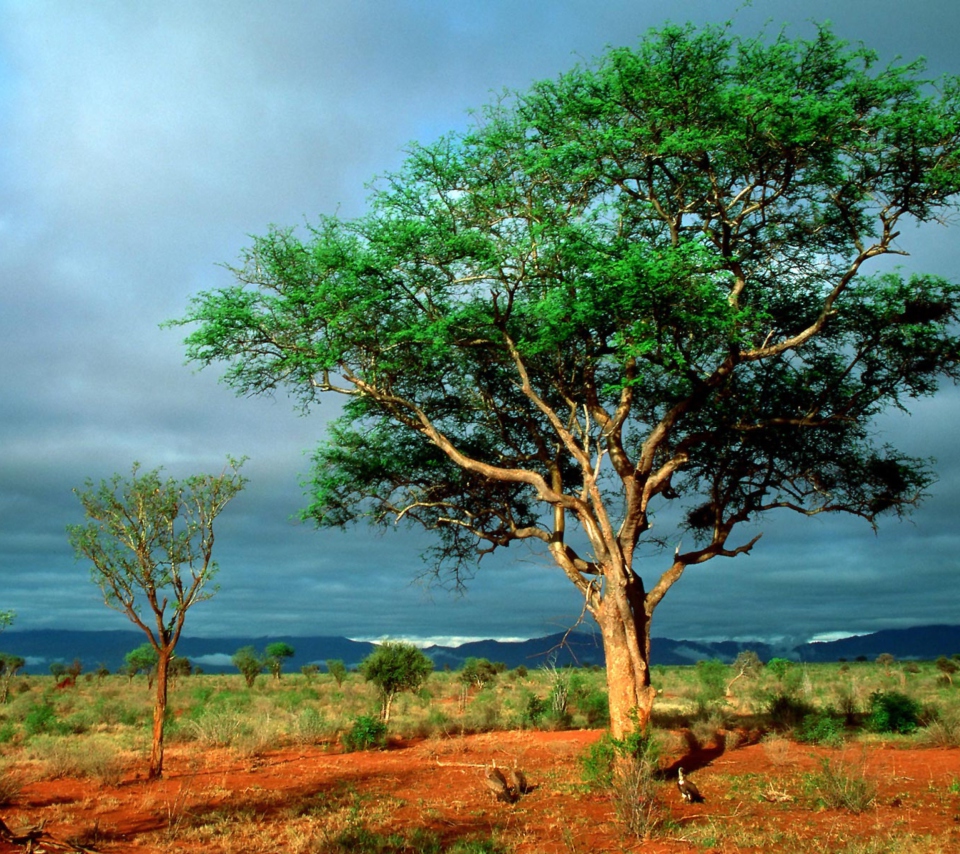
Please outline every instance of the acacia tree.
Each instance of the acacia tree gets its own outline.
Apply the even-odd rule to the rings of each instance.
[[[309,515],[321,526],[407,521],[437,532],[430,567],[463,580],[476,558],[517,541],[542,544],[578,591],[604,638],[612,732],[618,738],[647,721],[654,698],[649,669],[651,618],[665,595],[691,565],[750,553],[760,535],[740,531],[773,510],[849,513],[868,521],[911,510],[934,479],[929,461],[907,456],[875,438],[875,416],[935,392],[942,377],[958,377],[958,285],[930,275],[907,276],[871,265],[884,256],[906,254],[900,239],[903,227],[946,217],[960,189],[960,84],[955,77],[930,85],[920,63],[880,67],[869,49],[847,47],[822,26],[812,40],[738,38],[725,28],[671,27],[486,109],[474,129],[411,150],[403,168],[376,185],[368,214],[352,221],[323,216],[304,239],[292,230],[272,230],[246,250],[233,286],[195,296],[181,324],[199,324],[186,339],[188,357],[202,364],[227,363],[225,379],[244,395],[291,389],[307,408],[326,392],[345,396],[344,412],[314,455]],[[672,505],[680,530],[652,536],[653,516]]]
[[[267,645],[264,654],[264,660],[266,665],[276,680],[281,679],[282,670],[284,659],[291,658],[295,655],[295,649],[289,644],[285,642],[275,642]]]
[[[237,650],[230,659],[242,675],[248,688],[252,688],[258,676],[262,673],[265,666],[264,659],[253,646],[248,645]]]
[[[127,675],[131,680],[136,677],[138,673],[143,672],[147,679],[148,689],[152,688],[157,669],[158,655],[156,648],[150,643],[144,643],[125,654],[124,659]]]
[[[183,480],[161,479],[160,470],[142,471],[136,462],[128,479],[118,474],[96,486],[88,479],[85,490],[75,490],[89,523],[68,526],[68,537],[78,557],[92,562],[91,579],[101,588],[106,605],[122,612],[144,632],[156,657],[156,695],[148,779],[162,776],[165,720],[169,665],[184,625],[187,612],[194,604],[211,598],[217,590],[211,584],[218,568],[212,557],[214,542],[214,521],[247,481],[238,473],[243,461],[230,458],[222,473],[194,475]]]
[[[366,681],[371,682],[377,687],[381,701],[380,717],[384,724],[389,723],[393,699],[401,692],[418,690],[433,670],[433,662],[421,650],[410,644],[399,642],[384,642],[362,661],[359,668]]]

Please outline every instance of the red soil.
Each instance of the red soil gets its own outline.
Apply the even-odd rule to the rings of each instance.
[[[881,834],[931,835],[938,842],[929,851],[960,851],[960,750],[851,746],[831,751],[783,742],[777,752],[757,742],[727,751],[718,746],[678,753],[664,766],[667,777],[681,762],[707,798],[704,804],[685,805],[669,778],[661,794],[674,824],[664,837],[642,842],[624,835],[609,795],[588,793],[581,784],[579,758],[600,732],[510,732],[392,744],[389,750],[340,754],[312,746],[244,757],[230,750],[202,750],[187,744],[168,748],[164,780],[149,782],[132,775],[115,787],[84,779],[44,780],[27,784],[0,816],[13,831],[45,821],[43,851],[67,850],[69,840],[105,853],[320,851],[315,829],[291,842],[292,829],[305,817],[362,802],[369,828],[379,833],[430,831],[449,843],[461,838],[494,836],[516,854],[556,854],[639,851],[661,854],[694,851],[754,851],[757,844],[728,840],[712,850],[701,836],[695,844],[690,831],[711,822],[723,828],[751,828],[774,839],[780,830],[805,840],[819,840],[822,852],[838,850],[847,840]],[[802,781],[820,769],[821,757],[844,763],[878,787],[876,803],[860,814],[817,806],[802,790]],[[534,789],[515,804],[497,803],[481,782],[482,767],[494,760],[507,767],[517,760]],[[0,840],[0,854],[27,850]]]

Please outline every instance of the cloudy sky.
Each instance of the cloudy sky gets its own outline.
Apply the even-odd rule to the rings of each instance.
[[[249,487],[222,515],[218,535],[221,592],[188,616],[188,635],[286,634],[424,638],[537,636],[567,628],[581,612],[577,593],[541,553],[514,548],[482,567],[465,598],[415,584],[423,539],[411,533],[319,532],[293,521],[303,500],[299,482],[329,411],[299,416],[288,399],[237,399],[211,369],[199,374],[183,364],[182,330],[160,329],[161,321],[183,315],[190,294],[230,283],[222,266],[271,224],[296,225],[327,211],[352,216],[364,210],[366,182],[400,164],[405,144],[468,126],[468,113],[505,89],[522,89],[670,21],[719,22],[733,16],[736,31],[809,33],[809,20],[831,19],[841,36],[876,48],[884,58],[926,56],[932,74],[960,73],[960,4],[951,0],[865,0],[687,0],[329,0],[0,1],[0,608],[17,611],[16,628],[123,629],[126,618],[105,608],[85,566],[73,560],[64,527],[83,518],[72,488],[128,470],[134,460],[176,476],[221,468],[225,455],[248,455]],[[812,636],[960,620],[960,451],[956,446],[960,395],[951,390],[880,426],[909,451],[938,457],[940,478],[925,506],[907,523],[888,522],[876,537],[865,524],[843,519],[770,519],[752,556],[691,568],[657,612],[654,634],[678,638]],[[936,228],[909,234],[909,267],[955,277],[960,270],[959,229]],[[646,574],[665,568],[651,558]]]

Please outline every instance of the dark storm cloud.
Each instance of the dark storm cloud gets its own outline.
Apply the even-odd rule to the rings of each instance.
[[[220,467],[226,454],[247,455],[250,486],[224,514],[218,540],[221,592],[190,616],[192,634],[343,634],[359,637],[526,636],[560,630],[576,621],[582,603],[544,555],[518,547],[485,561],[464,598],[415,583],[426,538],[417,532],[317,532],[294,521],[303,500],[298,482],[335,402],[299,418],[288,398],[238,400],[209,373],[183,367],[182,330],[160,330],[159,322],[183,314],[189,295],[230,282],[219,262],[234,262],[248,239],[273,224],[297,225],[324,211],[352,216],[363,210],[366,181],[400,165],[404,145],[469,125],[469,113],[502,92],[557,74],[671,19],[718,23],[732,17],[737,31],[810,33],[810,20],[832,19],[841,36],[876,48],[884,57],[926,55],[932,74],[960,71],[960,6],[947,0],[914,4],[868,0],[752,3],[724,0],[686,3],[582,0],[369,2],[61,2],[0,2],[0,316],[4,368],[0,375],[0,607],[18,610],[17,627],[125,628],[125,618],[108,611],[66,545],[64,526],[80,519],[72,487],[128,470],[134,459],[177,476]],[[960,502],[960,461],[953,438],[960,413],[957,393],[952,392],[880,424],[914,454],[938,456],[940,479],[914,520],[883,525],[878,536],[856,520],[776,518],[751,556],[689,569],[658,612],[655,633],[692,637],[791,635],[956,620],[958,601],[956,512]],[[935,228],[901,238],[915,256],[900,260],[908,267],[954,276],[960,261],[955,231]],[[642,566],[648,577],[665,568],[662,556],[647,555]]]

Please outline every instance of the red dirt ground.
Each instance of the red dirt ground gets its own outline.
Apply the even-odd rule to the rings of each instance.
[[[133,775],[112,787],[90,780],[44,780],[27,784],[0,816],[13,831],[44,822],[45,839],[36,850],[63,851],[71,840],[108,854],[146,854],[150,852],[289,852],[322,850],[316,838],[291,837],[291,827],[301,816],[358,803],[369,805],[370,828],[380,833],[428,830],[449,843],[461,838],[493,836],[517,854],[559,854],[640,851],[661,854],[695,851],[755,851],[758,843],[710,840],[692,833],[699,825],[754,828],[774,839],[779,830],[803,839],[822,841],[820,851],[836,851],[846,840],[891,832],[933,837],[938,842],[929,851],[960,851],[960,750],[847,746],[844,750],[829,750],[781,742],[778,749],[742,738],[743,746],[727,751],[721,745],[674,755],[664,765],[667,776],[682,763],[707,798],[704,804],[685,805],[669,779],[661,793],[674,822],[665,837],[643,842],[624,836],[609,796],[587,792],[581,784],[579,757],[601,734],[595,731],[549,732],[524,731],[395,743],[386,751],[339,754],[314,746],[243,757],[230,750],[201,750],[188,744],[168,747],[164,780],[149,783]],[[875,804],[861,814],[819,807],[802,793],[802,780],[819,770],[822,756],[856,769],[878,788]],[[517,760],[534,789],[514,805],[497,803],[481,782],[482,767],[493,760],[507,767]],[[0,854],[27,850],[0,840]]]

